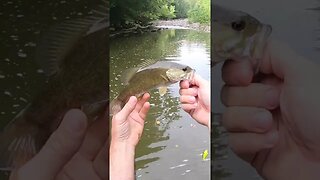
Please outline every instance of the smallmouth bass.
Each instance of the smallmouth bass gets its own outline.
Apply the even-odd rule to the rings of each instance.
[[[182,80],[192,80],[194,74],[194,70],[188,66],[172,62],[166,61],[160,61],[153,63],[145,63],[148,65],[143,65],[138,67],[127,70],[123,75],[123,79],[125,86],[123,90],[119,94],[111,103],[110,107],[110,111],[113,115],[120,111],[124,105],[131,96],[139,96],[147,91],[152,89],[159,88],[160,95],[164,95],[167,90],[167,86],[178,82]]]
[[[260,59],[262,58],[264,49],[267,41],[272,31],[272,27],[269,25],[261,23],[260,21],[245,12],[229,9],[213,3],[212,14],[212,26],[213,44],[212,51],[213,65],[228,59],[240,59],[244,57],[248,57],[252,58],[254,64],[256,69],[260,68],[259,67]]]

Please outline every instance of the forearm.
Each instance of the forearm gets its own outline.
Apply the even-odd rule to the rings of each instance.
[[[134,164],[135,148],[131,146],[126,143],[121,142],[119,143],[111,143],[110,150],[110,180],[133,180],[135,179],[134,170]]]

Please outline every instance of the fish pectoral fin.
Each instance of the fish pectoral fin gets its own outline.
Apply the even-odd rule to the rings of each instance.
[[[0,170],[10,170],[15,169],[20,167],[36,155],[37,151],[39,150],[40,144],[37,144],[34,132],[35,128],[30,124],[26,124],[26,126],[18,125],[14,122],[7,127],[6,127],[0,137]],[[20,120],[20,118],[17,119]]]
[[[166,94],[167,93],[167,89],[169,89],[165,86],[161,87],[159,87],[159,92],[160,96],[162,96]]]

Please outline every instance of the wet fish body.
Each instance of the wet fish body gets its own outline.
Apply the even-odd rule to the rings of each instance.
[[[164,61],[159,61],[142,68],[136,68],[132,69],[128,74],[124,73],[124,81],[126,85],[116,98],[112,101],[110,106],[112,114],[114,114],[121,110],[121,109],[130,97],[131,96],[138,96],[152,89],[159,88],[160,95],[166,94],[166,87],[170,85],[185,79],[191,80],[193,76],[194,70],[188,66],[172,62]]]
[[[244,12],[226,8],[217,4],[213,4],[212,13],[212,24],[213,44],[212,51],[213,61],[213,65],[228,59],[240,59],[244,57],[250,57],[259,60],[262,56],[263,52],[266,42],[272,31],[271,25],[264,24],[252,16]],[[256,66],[259,66],[258,62],[256,62]]]
[[[20,166],[33,157],[42,147],[49,137],[58,127],[65,113],[70,109],[75,108],[82,109],[86,114],[90,122],[104,115],[107,108],[108,102],[106,88],[105,84],[108,79],[106,71],[107,67],[108,49],[107,41],[109,20],[107,14],[107,2],[103,1],[102,5],[92,12],[91,16],[75,19],[71,19],[53,26],[43,37],[39,44],[36,55],[36,61],[38,61],[47,76],[47,81],[46,85],[20,113],[8,124],[0,135],[0,170],[11,170]]]

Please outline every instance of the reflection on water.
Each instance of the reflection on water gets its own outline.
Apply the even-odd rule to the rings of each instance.
[[[319,16],[316,11],[307,10],[311,8],[319,7],[319,0],[285,0],[281,1],[275,0],[264,1],[246,0],[239,1],[237,0],[215,0],[214,3],[227,7],[240,10],[246,12],[260,20],[262,22],[271,25],[273,30],[272,34],[272,38],[286,42],[297,52],[316,62],[320,62],[318,59],[319,55],[315,48],[319,47],[318,35],[319,21]],[[215,179],[261,179],[254,169],[248,164],[237,157],[230,149],[227,145],[227,135],[224,129],[221,125],[221,121],[219,116],[213,119],[214,126],[217,128],[214,128],[213,143],[213,148],[215,152],[213,160],[214,175]],[[224,111],[224,107],[221,103],[220,98],[220,91],[223,85],[221,78],[221,64],[213,68],[213,105],[215,113],[221,113]]]
[[[202,151],[209,148],[209,133],[207,129],[198,124],[192,119],[185,112],[181,110],[179,100],[179,88],[178,83],[170,86],[167,94],[160,98],[158,90],[151,90],[151,108],[146,121],[143,135],[136,150],[136,173],[138,179],[172,179],[176,178],[181,179],[209,179],[210,169],[210,161],[202,161],[201,156]],[[118,37],[111,40],[110,55],[110,84],[111,98],[113,99],[123,87],[121,80],[121,74],[125,69],[139,64],[146,59],[155,59],[176,61],[194,68],[196,72],[208,80],[210,79],[210,58],[209,54],[210,50],[210,34],[191,30],[185,30],[171,29],[153,33],[147,33],[142,35],[127,37]]]

